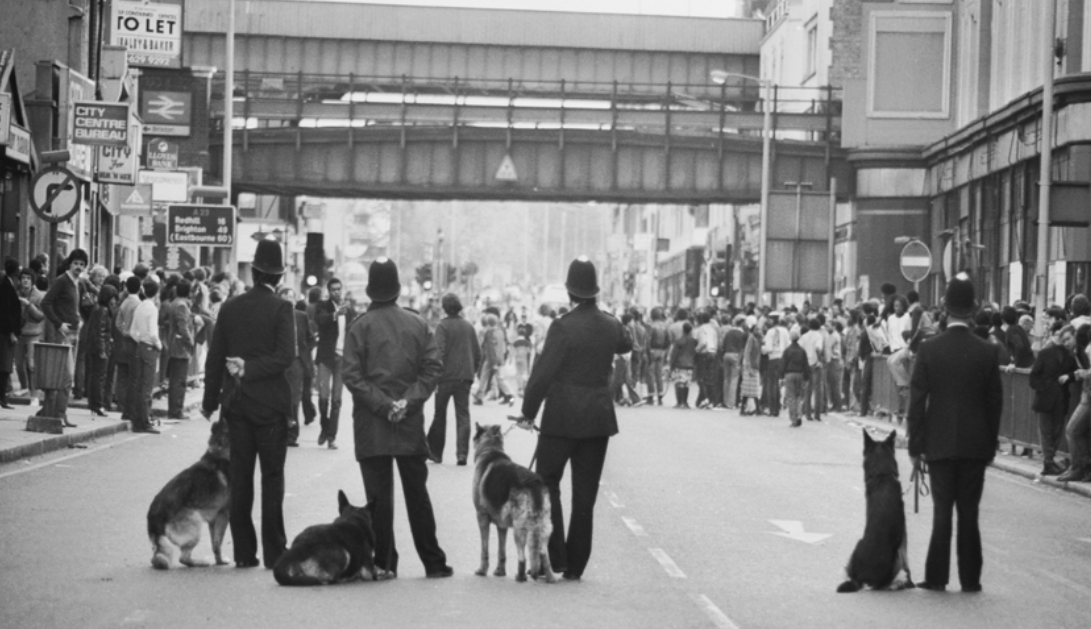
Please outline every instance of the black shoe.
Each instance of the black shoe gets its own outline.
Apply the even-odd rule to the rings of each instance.
[[[440,578],[444,578],[453,576],[454,572],[453,568],[445,565],[441,568],[437,570],[426,573],[426,577],[432,579]]]
[[[307,417],[309,418],[305,418],[304,425],[310,425],[315,421],[315,417]]]
[[[101,409],[90,409],[93,416],[103,417],[107,417],[107,413],[105,412]]]
[[[325,432],[321,432],[318,438],[317,445],[321,446],[325,444],[327,439]]]
[[[292,441],[287,444],[288,447],[299,447],[299,445],[298,441]]]
[[[1085,478],[1086,472],[1074,468],[1070,468],[1055,479],[1059,482],[1064,482],[1079,481]]]
[[[563,573],[562,578],[567,581],[581,581],[581,575],[580,575],[567,571]]]
[[[962,593],[978,593],[982,592],[982,587],[980,583],[975,584],[965,585],[961,587]]]
[[[479,406],[483,405],[483,401],[481,399],[475,398],[473,402],[473,404]]]
[[[1062,468],[1052,461],[1049,461],[1044,464],[1041,474],[1043,476],[1054,476],[1058,475],[1062,473]]]
[[[135,428],[130,431],[136,433],[155,434],[162,434],[158,429],[148,426],[149,427]]]
[[[460,466],[466,466],[467,464],[467,460],[463,458],[461,458],[457,460],[457,465]]]
[[[916,588],[926,590],[938,592],[946,592],[946,585],[936,584],[925,581],[916,583]]]
[[[8,410],[14,410],[14,407],[11,405],[5,400],[6,401],[0,401],[0,408],[2,408]]]
[[[791,422],[790,427],[797,428],[795,427],[799,427],[803,424],[802,423],[799,419],[795,421]]]
[[[256,558],[252,560],[236,561],[234,566],[237,568],[254,568],[259,566],[259,562]]]

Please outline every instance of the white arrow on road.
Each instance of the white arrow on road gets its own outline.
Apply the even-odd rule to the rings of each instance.
[[[783,530],[775,532],[771,531],[768,533],[800,541],[807,543],[814,544],[832,536],[832,534],[818,533],[809,533],[805,531],[803,523],[799,521],[769,520],[770,523]]]

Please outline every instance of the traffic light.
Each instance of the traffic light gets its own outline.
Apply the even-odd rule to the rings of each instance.
[[[455,265],[451,264],[446,264],[446,280],[445,284],[448,286],[452,285],[458,282],[459,279],[458,274],[458,269]]]
[[[429,263],[425,263],[417,267],[416,272],[416,278],[418,283],[422,288],[424,290],[431,290],[432,286],[432,265]]]
[[[305,290],[315,286],[321,286],[325,280],[327,267],[324,249],[324,233],[308,233],[304,254],[304,278],[303,282]]]
[[[692,247],[686,251],[685,258],[685,288],[684,293],[686,298],[696,298],[700,296],[701,272],[704,259],[704,254],[703,247]]]
[[[710,296],[714,298],[721,297],[728,298],[727,289],[727,262],[722,260],[712,262],[710,266],[710,287],[709,292]]]
[[[624,286],[626,294],[632,295],[635,291],[635,273],[631,271],[626,271],[624,274]]]

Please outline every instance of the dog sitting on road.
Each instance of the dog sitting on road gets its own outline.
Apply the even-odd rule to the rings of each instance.
[[[864,534],[857,544],[846,569],[848,579],[838,587],[837,593],[855,592],[866,586],[876,589],[901,589],[914,587],[909,570],[907,555],[907,535],[904,505],[895,452],[896,430],[881,442],[873,440],[864,429],[864,466],[866,501],[866,521]],[[906,572],[904,580],[898,578],[902,571]]]
[[[291,546],[279,559],[274,568],[274,577],[280,585],[322,585],[345,582],[358,579],[377,580],[377,573],[374,563],[374,549],[375,539],[372,526],[372,506],[356,507],[350,504],[343,491],[338,492],[339,515],[332,523],[309,526],[294,539]]]
[[[221,555],[221,546],[229,521],[230,495],[229,483],[230,447],[226,422],[222,420],[213,423],[207,449],[199,461],[172,478],[153,499],[147,515],[148,535],[153,547],[152,566],[158,569],[170,569],[174,545],[181,549],[180,564],[192,567],[210,565],[206,562],[193,559],[191,554],[200,539],[202,525],[208,524],[216,565],[226,564]]]
[[[481,536],[481,564],[475,575],[484,576],[488,573],[490,524],[495,524],[498,531],[498,549],[495,576],[506,576],[506,535],[508,528],[513,529],[518,557],[518,570],[515,581],[524,582],[527,577],[527,555],[529,555],[529,574],[536,579],[540,576],[548,583],[555,582],[546,547],[552,530],[549,494],[542,478],[534,472],[513,462],[504,451],[503,434],[499,425],[486,426],[476,425],[476,432],[474,437],[475,459],[475,472],[473,482],[473,499]]]

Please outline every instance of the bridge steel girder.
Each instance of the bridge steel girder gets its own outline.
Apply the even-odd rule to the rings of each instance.
[[[259,129],[249,131],[246,146],[234,144],[233,191],[263,194],[367,198],[630,202],[635,203],[757,203],[761,198],[761,139],[756,137],[731,137],[723,140],[674,136],[667,145],[662,137],[631,132],[522,130],[461,128],[455,137],[451,129],[354,129],[351,143],[349,129]],[[812,181],[815,190],[825,190],[828,175],[840,177],[850,172],[844,157],[835,149],[828,165],[825,144],[776,142],[772,184],[777,189],[787,181]],[[506,153],[512,156],[519,181],[497,181],[496,173]],[[212,148],[214,170],[221,166],[216,140]]]

